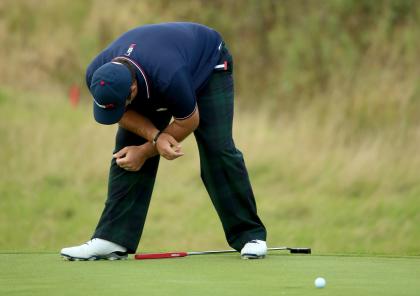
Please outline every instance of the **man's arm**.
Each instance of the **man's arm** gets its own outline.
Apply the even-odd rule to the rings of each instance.
[[[127,110],[124,114],[122,118],[119,123],[120,126],[144,138],[151,142],[159,131],[150,120],[146,117],[132,110]],[[179,142],[183,140],[198,127],[199,123],[199,114],[197,106],[192,114],[188,118],[184,119],[176,119],[162,132],[169,134]]]
[[[146,117],[132,110],[127,110],[119,122],[119,124],[122,128],[126,129],[151,142],[155,136],[159,131],[150,120]]]
[[[135,150],[139,152],[143,156],[145,160],[159,154],[158,150],[156,148],[152,143],[155,136],[159,131],[150,120],[146,117],[132,110],[127,110],[119,122],[119,126],[134,133],[139,136],[149,141],[144,144],[139,146]],[[120,162],[124,162],[125,160],[121,158],[127,158],[126,156],[130,149],[134,149],[133,147],[131,148],[125,147],[113,155],[117,160],[117,164],[121,166]],[[131,158],[126,160],[132,162]]]
[[[178,143],[183,140],[189,135],[198,127],[199,123],[199,112],[197,106],[192,114],[188,118],[184,119],[175,119],[159,136],[156,142],[156,147],[160,155],[164,157],[169,160],[171,160],[183,155],[181,151],[181,145]]]
[[[171,160],[183,155],[180,151],[180,147],[179,143],[183,140],[197,128],[199,124],[199,113],[197,107],[192,114],[188,118],[180,120],[181,119],[175,119],[159,136],[155,146],[151,143],[159,131],[149,119],[142,115],[134,111],[130,110],[124,113],[124,115],[118,124],[124,128],[148,140],[149,142],[141,146],[144,154],[150,157],[160,154],[167,159]]]
[[[168,134],[175,138],[178,142],[182,141],[198,127],[199,123],[199,114],[198,107],[196,107],[192,114],[187,118],[185,119],[176,119],[166,128],[165,128],[163,132]]]

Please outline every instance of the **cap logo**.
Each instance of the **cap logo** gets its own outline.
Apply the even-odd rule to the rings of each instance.
[[[100,83],[101,86],[105,85],[105,81],[101,80]]]
[[[93,99],[95,104],[99,107],[103,109],[111,109],[115,107],[115,104],[100,104],[94,99]]]

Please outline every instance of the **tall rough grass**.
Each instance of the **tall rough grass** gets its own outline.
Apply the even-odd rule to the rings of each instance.
[[[63,245],[81,242],[89,237],[102,208],[106,192],[107,169],[113,145],[114,128],[95,125],[91,117],[90,99],[84,87],[83,101],[79,108],[72,110],[66,101],[66,92],[70,84],[84,85],[84,69],[94,55],[123,31],[141,24],[168,21],[192,21],[204,23],[221,31],[235,57],[236,103],[235,136],[238,147],[244,152],[259,205],[259,211],[269,230],[269,241],[275,244],[312,245],[318,252],[375,252],[391,254],[419,254],[420,196],[419,156],[420,138],[420,68],[418,56],[420,49],[420,6],[418,1],[402,0],[258,1],[254,0],[234,1],[126,1],[122,7],[119,1],[5,0],[0,2],[0,128],[0,148],[0,249],[57,249]],[[184,142],[186,156],[174,162],[162,161],[142,244],[144,249],[195,248],[226,247],[220,224],[199,178],[198,157],[193,139]]]
[[[83,73],[89,61],[112,40],[124,31],[142,24],[169,21],[194,21],[206,24],[220,31],[234,54],[236,65],[237,89],[244,103],[252,107],[263,101],[272,103],[278,109],[290,108],[300,101],[306,102],[326,90],[342,89],[347,94],[354,92],[359,96],[353,81],[365,78],[366,72],[381,79],[391,76],[394,83],[418,83],[409,79],[419,77],[419,62],[417,57],[420,46],[420,5],[418,1],[406,0],[346,0],[312,1],[303,0],[291,1],[258,0],[228,1],[215,0],[211,1],[187,0],[175,1],[125,1],[122,7],[119,1],[63,1],[4,0],[0,4],[0,40],[3,45],[0,49],[0,64],[5,70],[0,75],[0,83],[33,89],[59,87],[66,89],[73,82],[84,84]],[[341,100],[347,101],[352,99],[347,96]]]
[[[400,135],[397,127],[390,127],[382,132],[370,131],[369,135],[356,137],[341,125],[343,118],[327,116],[320,122],[318,106],[310,105],[298,114],[271,117],[269,109],[251,113],[238,109],[234,132],[237,145],[244,153],[257,199],[260,214],[268,229],[270,244],[312,245],[317,252],[367,252],[391,254],[418,254],[420,212],[418,198],[420,191],[418,168],[420,161],[417,151],[420,143],[419,130]],[[114,127],[106,127],[95,124],[92,119],[90,105],[83,104],[75,110],[62,98],[35,95],[33,100],[27,101],[28,93],[3,92],[0,107],[3,115],[0,121],[0,132],[2,136],[0,182],[0,249],[22,249],[55,250],[65,245],[81,242],[90,236],[102,209],[106,194],[107,172],[113,146]],[[211,248],[226,248],[220,224],[199,177],[199,164],[196,146],[192,138],[184,142],[185,156],[172,162],[162,160],[141,247],[142,249]]]

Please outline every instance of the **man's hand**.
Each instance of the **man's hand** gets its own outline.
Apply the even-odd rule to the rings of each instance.
[[[156,147],[160,155],[169,160],[173,160],[179,157],[184,155],[184,154],[181,150],[181,145],[169,134],[165,133],[161,133],[156,142]]]
[[[191,115],[191,116],[186,119],[181,119],[183,120],[176,119],[166,128],[163,131],[157,139],[155,147],[161,156],[169,160],[173,160],[185,154],[181,150],[181,146],[179,143],[195,130],[199,124],[199,114],[197,106]]]
[[[116,160],[117,165],[122,168],[128,171],[139,171],[148,157],[143,149],[142,145],[140,146],[128,146],[115,153],[113,156]]]

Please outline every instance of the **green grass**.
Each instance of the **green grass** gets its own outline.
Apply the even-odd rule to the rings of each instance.
[[[370,257],[302,255],[303,256],[273,254],[262,260],[241,260],[238,255],[213,255],[161,260],[151,260],[137,261],[133,260],[114,262],[70,262],[62,261],[57,254],[48,254],[30,253],[24,254],[0,254],[0,295],[93,295],[180,295],[184,296],[193,295],[223,295],[227,296],[240,295],[356,295],[360,296],[367,295],[418,295],[420,284],[418,280],[420,269],[420,257]],[[325,277],[328,285],[323,289],[316,289],[313,282],[317,276]]]
[[[0,42],[9,46],[0,48],[0,64],[6,69],[0,75],[0,295],[118,295],[122,294],[171,295],[418,295],[419,257],[381,257],[377,254],[419,256],[420,234],[420,92],[418,55],[420,2],[408,0],[361,1],[357,0],[335,0],[320,4],[315,1],[265,1],[211,1],[204,9],[201,1],[186,1],[189,5],[179,5],[179,1],[128,1],[123,8],[118,2],[48,0],[41,6],[34,1],[0,1]],[[84,242],[89,238],[98,220],[106,195],[107,172],[114,141],[115,127],[100,126],[92,119],[90,99],[84,88],[80,108],[70,108],[64,91],[73,83],[83,85],[84,69],[94,55],[123,31],[140,24],[180,20],[202,22],[221,31],[235,58],[235,80],[238,106],[250,109],[236,109],[234,136],[237,146],[243,151],[256,196],[259,213],[267,228],[269,245],[312,246],[316,257],[273,255],[262,261],[240,261],[237,256],[195,257],[180,260],[72,263],[59,261],[57,254],[60,248]],[[185,156],[173,162],[161,161],[153,198],[139,250],[223,249],[227,247],[220,223],[200,179],[197,147],[190,137],[183,144]],[[315,290],[312,282],[318,275],[327,278],[327,289]],[[355,256],[317,256],[330,253],[351,254]],[[54,254],[35,252],[53,250]]]

